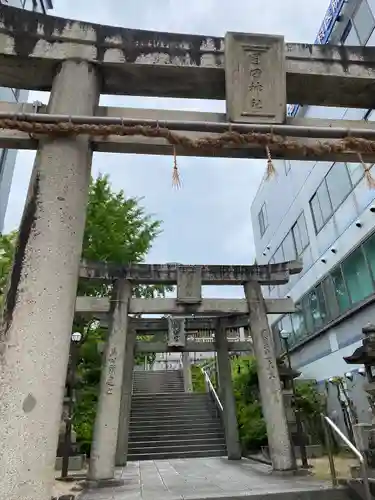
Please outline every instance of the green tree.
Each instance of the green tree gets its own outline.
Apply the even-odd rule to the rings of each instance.
[[[0,308],[6,291],[7,282],[7,278],[11,269],[15,244],[17,232],[15,231],[7,235],[0,235]]]
[[[233,385],[237,410],[237,415],[241,445],[244,452],[257,449],[267,444],[267,434],[266,427],[262,412],[262,408],[259,391],[256,361],[253,356],[234,358],[231,363],[232,367],[232,371]]]
[[[244,453],[258,449],[262,446],[267,444],[267,433],[266,426],[262,411],[262,407],[258,383],[256,360],[254,356],[242,356],[231,360],[231,367],[234,393],[236,402],[237,416],[241,445]],[[323,410],[325,401],[323,396],[319,392],[315,383],[306,381],[301,381],[296,384],[297,401],[296,402],[302,414],[302,419],[306,429],[310,437],[314,443],[321,442],[321,423],[320,414]],[[197,366],[192,370],[193,382],[193,387],[196,392],[200,392],[204,390],[203,378]]]
[[[151,215],[146,214],[144,208],[140,205],[141,199],[137,198],[126,198],[123,191],[114,192],[111,187],[108,176],[100,176],[90,184],[85,231],[84,235],[82,257],[88,261],[98,261],[123,264],[122,265],[142,262],[151,248],[153,240],[161,233],[161,221],[153,219]],[[109,296],[112,286],[104,283],[100,285],[96,284],[92,285],[82,281],[79,286],[79,294],[99,296]],[[164,294],[164,288],[159,286],[137,286],[134,291],[135,296],[148,298]]]
[[[191,364],[191,368],[192,384],[194,393],[195,392],[203,393],[207,391],[206,390],[204,378],[203,374],[200,369],[198,365]]]
[[[112,190],[108,176],[99,175],[97,179],[91,181],[90,186],[82,253],[82,257],[88,261],[101,261],[125,265],[142,262],[149,251],[154,240],[161,233],[161,222],[146,213],[139,198],[126,198],[123,191],[116,192]],[[78,363],[77,401],[74,416],[74,423],[78,441],[84,445],[85,451],[89,451],[96,409],[101,369],[101,357],[100,348],[108,332],[97,324],[89,323],[82,317],[76,317],[72,328],[85,334],[85,341],[81,348]],[[0,301],[5,292],[5,286],[11,266],[16,236],[15,232],[8,235],[0,236]],[[78,287],[78,294],[103,297],[111,294],[112,284],[105,283],[99,284],[82,280]],[[159,286],[138,286],[133,289],[134,296],[149,298],[164,295],[166,288]],[[144,363],[144,356],[137,356],[136,363]],[[155,354],[149,354],[147,362],[153,362]]]

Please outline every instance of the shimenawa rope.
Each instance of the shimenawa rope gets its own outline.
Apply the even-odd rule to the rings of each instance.
[[[164,127],[135,125],[136,126],[96,124],[75,124],[71,122],[45,123],[21,120],[16,117],[12,119],[0,119],[0,129],[18,130],[29,134],[34,139],[41,139],[35,135],[46,135],[55,137],[85,135],[100,137],[107,137],[111,135],[124,136],[141,136],[153,138],[163,138],[173,146],[174,161],[172,183],[177,188],[181,186],[181,182],[177,165],[177,147],[189,150],[201,150],[210,151],[212,155],[216,149],[244,146],[261,146],[265,148],[267,160],[267,179],[275,173],[275,169],[272,160],[271,152],[281,154],[288,151],[298,153],[306,158],[317,157],[328,154],[356,153],[364,169],[369,188],[375,188],[375,181],[370,172],[371,167],[365,164],[362,157],[363,154],[375,154],[375,141],[348,136],[338,140],[330,141],[318,141],[314,144],[304,144],[295,140],[275,134],[254,132],[240,133],[232,130],[213,136],[207,135],[195,140],[176,133]]]

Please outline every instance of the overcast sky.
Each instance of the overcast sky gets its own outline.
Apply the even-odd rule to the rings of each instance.
[[[255,258],[250,213],[250,206],[265,169],[265,161],[192,158],[177,158],[183,186],[178,192],[171,187],[172,158],[166,157],[105,154],[94,154],[93,175],[100,173],[109,174],[114,189],[123,189],[128,196],[144,197],[142,202],[147,211],[163,221],[163,232],[155,242],[146,261],[155,263],[178,262],[189,264],[251,264]],[[311,2],[296,0],[92,0],[54,0],[56,16],[131,28],[222,36],[228,31],[280,34],[289,42],[310,42],[314,40],[330,0],[315,0]],[[5,233],[18,226],[22,212],[33,161],[34,152],[19,152],[5,224]],[[224,103],[217,101],[117,97],[103,96],[100,103],[104,105],[152,108],[189,109],[208,111],[224,111]],[[49,94],[33,92],[29,96],[29,101],[39,100],[47,104]],[[237,291],[224,288],[219,295],[237,295]]]

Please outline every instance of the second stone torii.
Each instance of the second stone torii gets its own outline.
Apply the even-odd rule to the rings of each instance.
[[[261,290],[261,285],[287,283],[290,274],[300,273],[301,267],[299,263],[284,263],[264,266],[191,266],[169,265],[138,265],[125,268],[114,268],[98,264],[81,266],[81,277],[115,281],[115,286],[110,311],[95,307],[95,300],[90,297],[91,307],[81,308],[85,298],[77,298],[76,312],[95,313],[95,308],[99,314],[111,312],[111,322],[105,354],[100,386],[100,393],[89,472],[90,481],[100,482],[114,479],[117,443],[127,339],[131,323],[128,316],[132,311],[132,284],[137,283],[154,283],[177,284],[177,298],[168,300],[170,311],[165,311],[165,299],[155,299],[143,308],[142,312],[181,314],[185,316],[196,314],[203,315],[218,316],[215,328],[218,357],[222,356],[221,364],[224,368],[221,377],[230,378],[230,368],[228,360],[228,347],[224,324],[220,318],[223,314],[245,312],[242,306],[238,311],[238,299],[227,300],[227,310],[220,310],[220,299],[216,311],[212,305],[217,299],[207,299],[211,307],[205,309],[206,302],[202,297],[201,290],[202,284],[221,284],[244,285],[246,305],[252,336],[254,353],[257,359],[259,385],[272,462],[274,470],[284,471],[296,469],[296,463],[290,439],[274,347],[274,343],[267,319],[267,303],[264,299]],[[236,411],[231,401],[232,393],[229,388],[223,395],[225,407],[226,433],[233,429],[228,420],[233,420],[230,414]],[[239,458],[238,436],[227,436],[229,458]],[[293,308],[292,303],[281,299],[273,301],[272,312],[292,312]],[[148,299],[140,299],[146,305]],[[134,355],[134,345],[130,354]]]

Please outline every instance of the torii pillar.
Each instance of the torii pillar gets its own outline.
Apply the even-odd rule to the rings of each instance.
[[[272,334],[268,322],[266,308],[260,284],[256,281],[249,281],[244,286],[249,312],[249,319],[258,373],[258,380],[262,404],[262,409],[266,424],[269,447],[272,464],[275,471],[296,470],[296,463],[288,426],[282,391]]]
[[[40,139],[23,216],[20,226],[14,261],[4,305],[0,329],[0,475],[0,498],[10,500],[50,500],[54,481],[54,468],[75,306],[79,266],[81,254],[91,168],[92,150],[87,136],[53,136]],[[99,100],[99,82],[97,70],[93,65],[82,60],[66,60],[57,68],[48,108],[48,113],[65,114],[93,115]]]
[[[105,351],[105,359],[101,374],[99,398],[95,422],[88,477],[90,483],[94,486],[99,486],[105,484],[116,484],[115,477],[116,454],[123,387],[123,375],[126,370],[125,363],[127,359],[126,352],[128,329],[128,315],[132,289],[131,283],[126,280],[118,280],[115,284],[112,299],[111,323]]]

